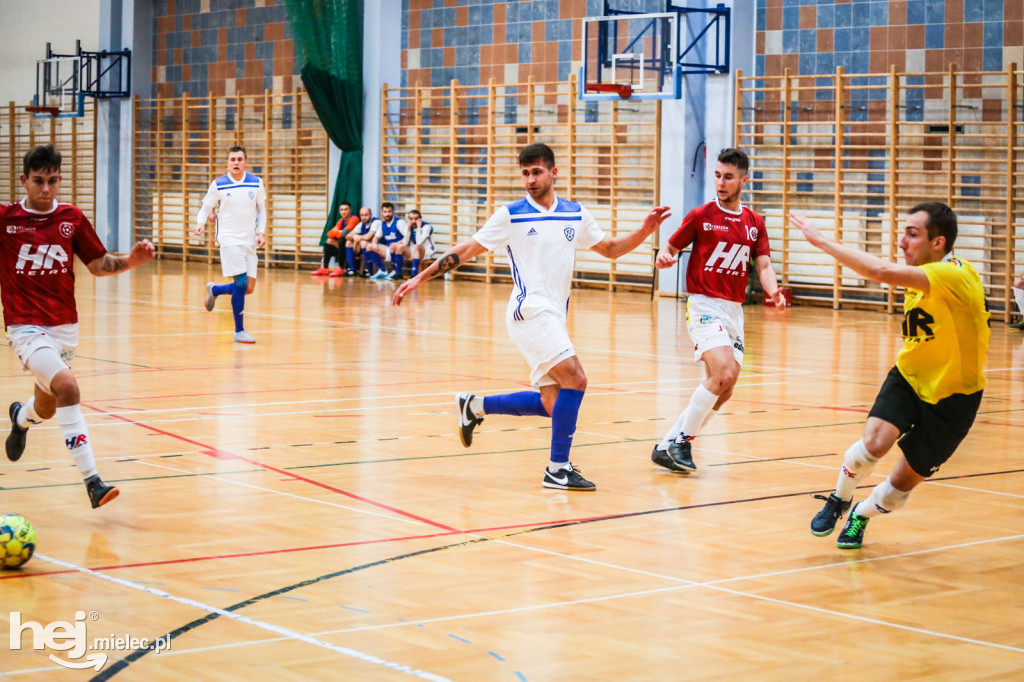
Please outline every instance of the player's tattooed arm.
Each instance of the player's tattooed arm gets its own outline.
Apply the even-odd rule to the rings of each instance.
[[[437,271],[433,276],[435,277],[457,268],[461,263],[459,256],[455,253],[449,252],[442,256],[438,261],[438,266]]]
[[[149,240],[142,240],[135,244],[128,256],[117,255],[108,253],[88,263],[87,267],[94,276],[106,276],[120,273],[138,266],[148,261],[154,256],[155,248]]]
[[[474,239],[471,238],[459,243],[446,252],[426,269],[415,277],[405,282],[396,290],[392,301],[393,305],[400,305],[403,299],[423,283],[429,280],[452,271],[462,264],[487,251],[487,249]]]

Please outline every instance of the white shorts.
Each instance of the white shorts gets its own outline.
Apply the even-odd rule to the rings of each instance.
[[[243,274],[253,279],[257,278],[258,257],[255,245],[230,245],[220,247],[222,273],[224,277],[232,277]]]
[[[31,325],[13,325],[7,328],[7,335],[12,349],[24,368],[32,373],[36,379],[36,384],[45,392],[50,393],[50,383],[56,374],[72,366],[78,342],[79,328],[77,323],[51,327]]]
[[[687,300],[687,330],[695,348],[694,356],[696,361],[700,361],[705,352],[716,347],[731,347],[738,363],[742,365],[744,354],[744,339],[742,303],[709,297],[701,294],[691,294]]]
[[[425,259],[433,259],[436,254],[436,249],[434,244],[432,240],[428,238],[425,242],[421,243],[417,243],[417,246],[423,247],[424,251],[422,258]]]
[[[516,320],[509,316],[506,321],[510,337],[531,369],[530,381],[534,388],[557,383],[547,373],[551,368],[568,358],[577,355],[568,334],[564,320],[552,313],[543,312],[536,316],[523,320]]]

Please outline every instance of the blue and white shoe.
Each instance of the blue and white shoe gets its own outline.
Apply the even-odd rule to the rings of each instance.
[[[379,270],[369,278],[375,280],[380,280],[387,279],[388,277],[387,273],[383,270]]]

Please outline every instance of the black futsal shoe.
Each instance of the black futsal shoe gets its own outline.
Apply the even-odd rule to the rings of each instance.
[[[97,474],[86,479],[86,485],[91,504],[94,509],[102,506],[117,498],[119,494],[119,490],[115,487],[104,484]]]
[[[691,471],[695,471],[697,467],[695,465],[692,458],[691,447],[690,441],[682,441],[684,442],[673,441],[669,446],[668,453],[672,460],[681,468]]]
[[[815,495],[816,499],[825,500],[825,504],[812,520],[810,528],[813,535],[823,537],[832,533],[838,520],[843,517],[852,505],[852,500],[844,501],[835,494],[830,494],[829,496]]]
[[[688,475],[690,470],[682,467],[675,463],[667,450],[659,450],[657,444],[651,454],[652,462],[671,471]]]
[[[9,460],[13,462],[20,459],[26,447],[27,435],[28,429],[18,425],[17,420],[17,415],[19,411],[24,405],[20,402],[13,402],[9,408],[9,412],[11,423],[11,431],[6,440],[6,453]]]
[[[456,395],[456,403],[459,413],[459,434],[460,440],[464,447],[470,447],[473,439],[473,432],[476,427],[483,422],[483,418],[477,416],[472,410],[470,406],[471,401],[476,397],[472,394],[468,393],[461,393]]]
[[[596,490],[596,485],[581,476],[579,470],[570,463],[570,468],[566,469],[562,469],[553,473],[546,468],[543,476],[542,483],[544,487],[555,489],[579,491],[592,491]]]
[[[837,539],[837,547],[841,549],[856,549],[862,547],[864,532],[869,521],[868,518],[860,517],[852,510],[843,529]]]

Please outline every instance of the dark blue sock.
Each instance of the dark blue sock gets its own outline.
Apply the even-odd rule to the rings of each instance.
[[[382,269],[383,265],[379,255],[375,252],[368,250],[364,252],[364,259],[368,261],[371,265],[370,270],[375,271]]]
[[[555,462],[564,463],[569,461],[569,453],[576,428],[579,409],[585,392],[573,389],[561,388],[554,404],[552,412],[551,461]]]
[[[420,267],[421,259],[415,257],[412,262],[412,266],[411,275],[416,276],[419,272]]]
[[[228,295],[232,293],[234,287],[234,283],[226,283],[228,284],[217,285],[212,288],[212,292],[213,292],[215,296]]]
[[[392,256],[392,262],[394,269],[395,273],[400,276],[402,273],[404,265],[404,255],[395,252]]]
[[[347,269],[354,270],[356,262],[355,255],[354,247],[346,247],[345,251],[346,253]]]
[[[540,392],[525,391],[514,393],[483,397],[484,409],[486,414],[505,414],[519,416],[549,416],[542,403]]]
[[[236,332],[244,331],[243,320],[243,314],[247,285],[244,279],[241,283],[236,281],[232,286],[231,300]]]

